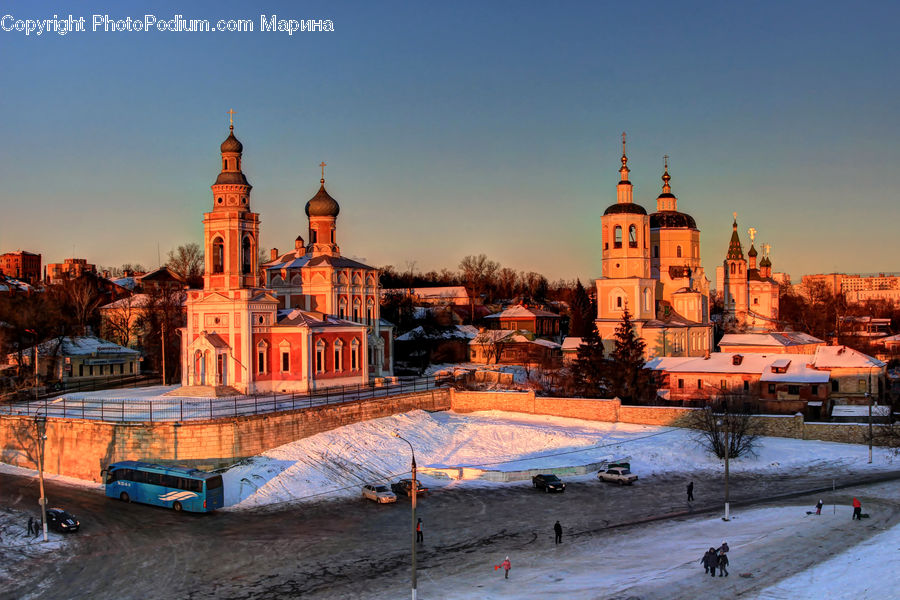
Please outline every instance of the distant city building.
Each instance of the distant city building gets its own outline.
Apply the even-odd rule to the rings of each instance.
[[[66,258],[63,263],[51,263],[46,265],[45,274],[45,282],[51,284],[58,284],[69,278],[77,278],[86,273],[97,273],[96,265],[87,263],[87,259],[73,258]]]
[[[382,298],[392,295],[399,295],[411,298],[413,302],[419,305],[447,305],[468,306],[470,303],[470,297],[467,290],[464,286],[446,286],[440,287],[397,288],[385,289],[381,291]]]
[[[626,308],[632,316],[635,333],[646,342],[646,356],[702,356],[712,349],[712,327],[709,317],[709,282],[700,261],[700,231],[691,215],[677,211],[677,198],[672,194],[667,164],[662,177],[662,192],[657,199],[657,211],[649,216],[645,209],[634,202],[623,136],[623,149],[616,203],[607,208],[602,218],[602,277],[596,280],[597,314],[595,324],[607,350],[611,349],[614,336]]]
[[[870,301],[885,301],[895,304],[900,304],[900,275],[889,273],[882,273],[869,275],[836,273],[822,274],[803,275],[801,282],[801,288],[804,294],[808,295],[815,287],[821,285],[831,294],[842,294],[846,302],[850,304],[860,304]]]
[[[25,251],[21,251],[11,252],[0,255],[0,274],[34,285],[41,282],[41,255]]]

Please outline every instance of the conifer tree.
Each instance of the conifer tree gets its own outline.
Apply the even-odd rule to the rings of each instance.
[[[586,291],[579,279],[573,292],[570,309],[570,314],[569,335],[575,337],[585,337],[589,329],[594,329],[592,304]]]
[[[603,342],[592,323],[582,338],[582,344],[578,347],[576,360],[572,363],[573,380],[576,394],[582,397],[604,397],[608,388],[607,374],[608,370],[607,362],[604,358]]]
[[[617,327],[614,338],[615,345],[610,357],[612,362],[610,379],[611,391],[614,395],[627,402],[636,403],[641,399],[647,386],[647,375],[644,368],[644,352],[646,344],[642,338],[638,337],[635,333],[630,314],[626,305],[621,322]]]

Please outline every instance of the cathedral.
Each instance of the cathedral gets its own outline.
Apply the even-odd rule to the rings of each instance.
[[[337,218],[340,207],[325,189],[324,162],[319,191],[306,204],[309,244],[298,235],[293,252],[280,255],[274,249],[269,263],[259,265],[259,214],[251,211],[250,194],[252,188],[241,168],[243,145],[234,135],[233,121],[227,138],[221,145],[221,171],[212,187],[213,208],[203,216],[205,268],[203,290],[188,290],[186,327],[181,329],[182,351],[182,386],[206,389],[207,394],[232,393],[305,392],[332,386],[366,384],[371,377],[392,376],[391,325],[380,319],[378,297],[378,270],[341,256],[337,241]],[[260,286],[260,270],[266,272],[266,287]]]
[[[724,310],[722,326],[727,331],[772,331],[776,329],[779,306],[779,285],[772,277],[772,264],[768,255],[769,248],[768,244],[763,245],[764,255],[757,265],[758,253],[754,245],[756,230],[752,228],[748,231],[751,238],[751,245],[745,261],[738,231],[736,212],[732,227],[733,231],[723,266],[717,269],[717,282],[723,293]]]
[[[657,200],[657,211],[648,215],[644,208],[633,201],[633,191],[623,135],[623,148],[616,203],[607,208],[602,218],[602,276],[596,280],[597,304],[596,327],[608,350],[626,308],[631,315],[636,334],[646,342],[646,358],[661,356],[703,356],[712,349],[712,327],[710,322],[709,282],[700,263],[700,232],[694,219],[688,214],[678,211],[677,198],[672,192],[667,160],[662,177],[662,191]]]

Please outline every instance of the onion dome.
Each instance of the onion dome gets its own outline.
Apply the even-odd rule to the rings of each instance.
[[[219,148],[222,153],[242,153],[243,149],[243,144],[233,135],[233,126],[231,126],[229,135]]]
[[[760,267],[771,267],[771,262],[769,258],[768,257],[764,257],[760,262]]]
[[[604,215],[629,213],[632,214],[647,215],[646,210],[641,206],[631,202],[619,203],[611,205],[605,210]]]
[[[748,257],[755,257],[759,254],[758,253],[753,244],[751,244],[751,248],[748,252]]]
[[[681,228],[698,229],[694,218],[688,214],[676,211],[661,211],[650,214],[650,229],[667,228]]]
[[[250,185],[244,174],[238,171],[223,171],[218,176],[215,182],[216,185],[222,184],[241,185],[249,186]]]
[[[340,209],[339,205],[336,200],[329,195],[324,186],[325,181],[324,178],[320,180],[321,185],[319,190],[314,197],[309,200],[306,205],[305,210],[308,217],[337,217],[339,213]]]

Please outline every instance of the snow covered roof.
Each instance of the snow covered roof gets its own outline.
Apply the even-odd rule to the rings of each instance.
[[[27,283],[7,276],[1,273],[0,274],[0,291],[6,292],[13,290],[24,292],[32,291],[34,288]]]
[[[582,337],[577,337],[568,336],[563,339],[561,347],[563,351],[577,351],[578,347],[582,346]]]
[[[142,308],[148,306],[151,302],[150,296],[147,294],[135,294],[135,295],[123,298],[100,307],[101,310],[109,309],[132,308]]]
[[[505,310],[499,313],[492,314],[485,317],[487,319],[520,318],[533,318],[537,317],[556,318],[561,318],[557,314],[542,310],[528,307],[520,305],[516,305]]]
[[[435,340],[463,339],[466,340],[473,339],[477,336],[478,332],[477,328],[469,325],[457,325],[452,328],[437,330],[427,333],[423,327],[419,326],[408,332],[397,337],[395,341]]]
[[[468,298],[468,294],[465,286],[444,286],[440,287],[395,288],[382,290],[382,295],[401,294],[414,295],[424,300],[434,300],[460,298]]]
[[[808,334],[800,332],[771,332],[769,333],[759,333],[725,334],[719,343],[719,347],[723,349],[730,346],[778,346],[785,347],[797,345],[820,344],[824,344],[825,341]]]
[[[867,417],[869,408],[868,405],[834,405],[832,409],[832,417]],[[872,406],[872,415],[882,417],[890,415],[890,406]]]
[[[335,326],[349,326],[364,327],[361,324],[346,320],[341,319],[318,312],[305,311],[298,309],[280,309],[277,313],[277,326],[303,326],[312,327]]]
[[[80,337],[66,337],[59,339],[54,339],[41,343],[38,347],[40,356],[83,356],[95,354],[126,354],[139,355],[139,352],[93,336],[82,336]],[[26,355],[33,354],[33,347],[23,350]]]
[[[881,344],[890,343],[900,343],[900,335],[895,335],[887,337],[877,340],[877,343]]]
[[[135,288],[137,282],[134,277],[122,277],[120,278],[111,279],[112,283],[131,291]]]
[[[843,345],[839,346],[820,346],[816,348],[816,352],[814,356],[813,365],[817,368],[858,368],[862,367],[875,368],[885,367],[885,363],[872,357],[848,347]]]
[[[560,344],[552,341],[540,338],[536,338],[538,339],[533,340],[533,343],[539,345],[554,349],[562,348]]]

